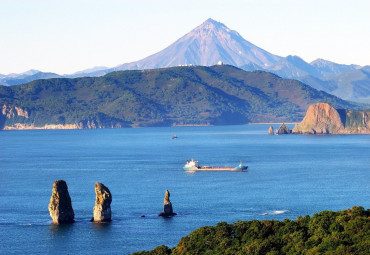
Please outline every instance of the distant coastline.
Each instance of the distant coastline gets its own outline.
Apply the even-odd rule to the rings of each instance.
[[[30,125],[28,124],[17,123],[13,125],[15,126],[5,126],[1,129],[0,130],[6,131],[10,131],[33,130],[66,130],[87,129],[103,129],[124,128],[141,128],[143,127],[132,125],[134,126],[126,127],[97,127],[93,128],[89,127],[83,127],[79,125],[75,124],[46,124],[43,126],[36,126],[33,124]],[[203,127],[214,126],[216,125],[206,124],[184,124],[186,125],[182,125],[162,126],[165,127]]]
[[[13,125],[15,126],[6,126],[2,129],[0,129],[4,131],[8,131],[35,130],[65,130],[86,129],[109,129],[116,128],[118,127],[89,128],[85,128],[80,126],[76,124],[46,124],[43,126],[36,126],[33,124],[29,125],[27,124],[17,123]],[[217,125],[207,124],[186,124],[180,125],[176,124],[171,126],[166,126],[169,127],[204,127],[215,126]],[[243,125],[280,125],[283,123],[281,122],[275,122],[273,123],[247,123]],[[132,126],[130,127],[120,127],[123,128],[141,128],[137,126]],[[285,124],[296,124],[298,123],[296,122],[289,122]],[[244,124],[239,124],[242,125]]]
[[[259,123],[247,123],[247,125],[280,125],[284,123],[286,124],[290,124],[295,125],[299,123],[300,122],[280,122],[266,123],[263,122]]]
[[[171,126],[174,127],[188,127],[203,126],[214,126],[216,125],[206,124],[185,124],[181,125],[175,124]]]
[[[17,123],[13,126],[5,126],[2,130],[6,131],[13,130],[64,130],[69,129],[67,130],[76,129],[84,129],[79,127],[75,124],[63,124],[65,125],[59,124],[47,124],[43,126],[38,127],[38,126],[24,124],[18,123]]]

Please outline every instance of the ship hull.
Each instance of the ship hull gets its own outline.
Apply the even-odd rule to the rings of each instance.
[[[237,171],[241,172],[242,171],[246,171],[248,167],[249,166],[244,166],[240,167],[184,167],[183,169],[186,171]]]

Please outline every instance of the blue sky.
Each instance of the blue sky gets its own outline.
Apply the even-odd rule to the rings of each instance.
[[[133,0],[128,1],[108,0],[86,0],[0,0],[0,74],[17,73],[32,69],[36,69],[60,74],[71,73],[96,66],[106,66],[110,67],[129,62],[138,60],[161,50],[209,18],[222,22],[231,29],[238,31],[245,39],[274,54],[282,56],[297,55],[309,62],[321,57],[338,63],[349,64],[370,65],[370,1],[360,0],[311,0],[307,1],[295,0],[233,0],[227,1],[189,0],[185,1],[169,0],[165,1]]]

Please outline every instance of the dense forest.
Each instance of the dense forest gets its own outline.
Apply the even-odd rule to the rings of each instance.
[[[345,101],[321,91],[316,90],[298,81],[283,79],[273,74],[260,71],[249,72],[227,65],[209,67],[197,66],[165,68],[161,69],[112,72],[102,77],[90,77],[70,79],[60,78],[37,80],[26,84],[8,87],[0,85],[0,106],[3,110],[0,114],[0,129],[6,126],[13,126],[19,123],[37,126],[42,126],[48,124],[75,124],[82,128],[153,126],[190,125],[199,124],[204,125],[237,124],[265,122],[300,121],[309,105],[316,102],[329,102],[336,108],[361,109],[360,105]],[[25,115],[17,114],[20,108]]]
[[[231,224],[224,222],[218,223],[215,227],[211,226],[202,227],[192,232],[181,239],[177,246],[171,249],[163,245],[158,247],[151,251],[136,252],[135,255],[154,255],[207,254],[211,255],[244,254],[259,254],[263,255],[294,254],[305,254],[309,255],[324,254],[342,254],[365,255],[369,254],[370,248],[370,209],[365,210],[363,207],[355,207],[340,212],[327,211],[323,211],[310,217],[311,216],[298,217],[297,220],[290,220],[286,219],[283,221],[269,220],[257,221],[259,220],[241,221]]]

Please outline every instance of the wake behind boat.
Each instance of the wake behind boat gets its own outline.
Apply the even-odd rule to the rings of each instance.
[[[200,166],[198,162],[193,159],[189,160],[191,161],[187,161],[183,168],[186,171],[246,171],[248,167],[249,166],[243,166],[241,162],[240,163],[238,166],[234,167],[220,167],[204,166]]]

